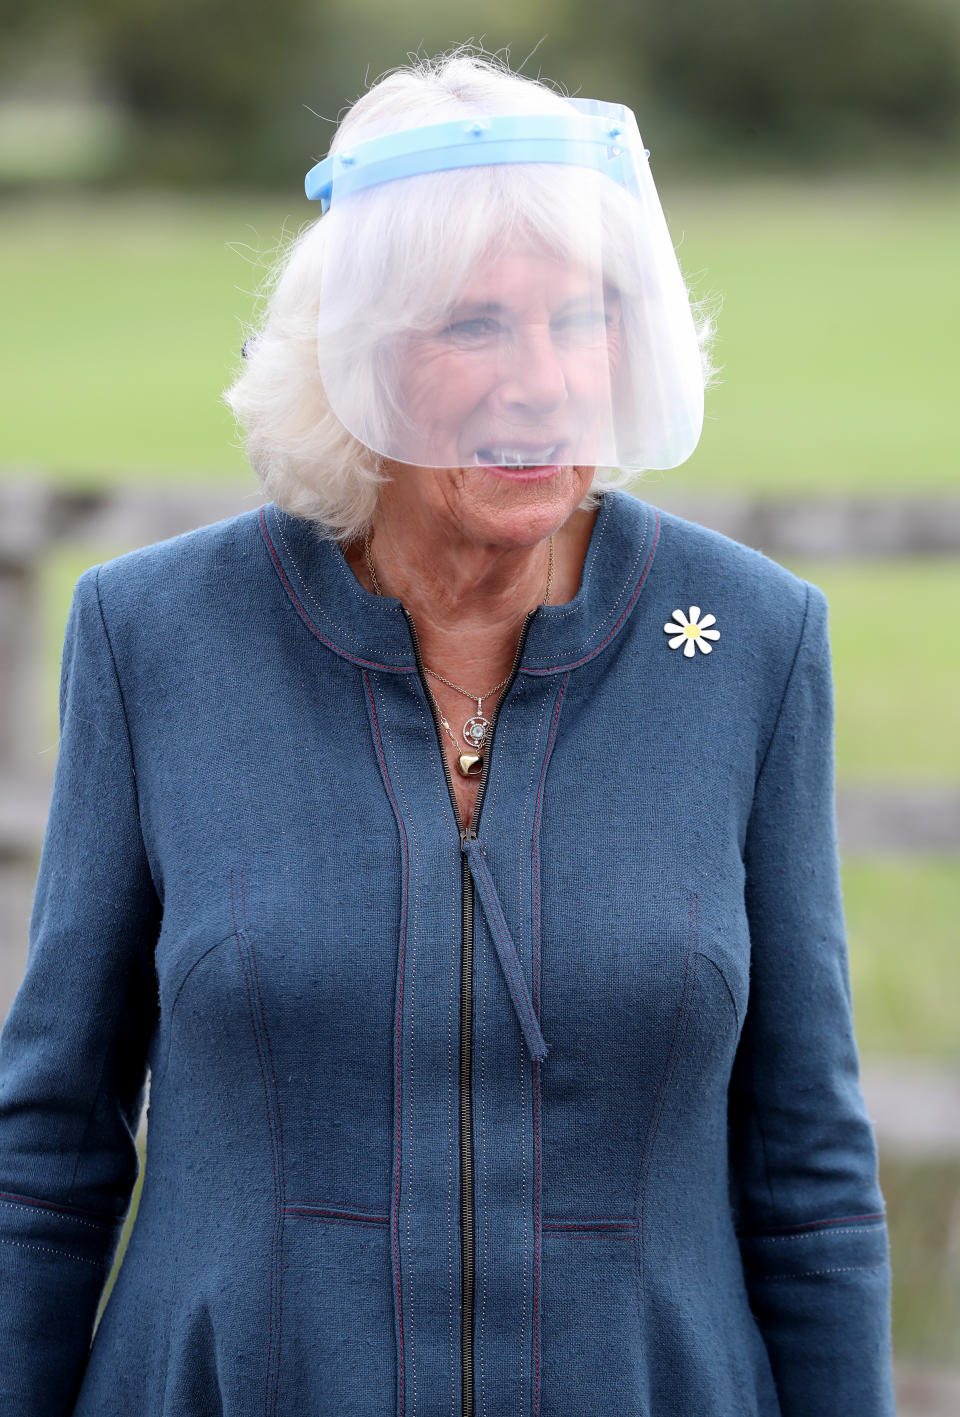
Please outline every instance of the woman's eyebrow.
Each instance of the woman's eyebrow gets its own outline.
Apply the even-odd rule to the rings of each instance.
[[[454,306],[447,316],[448,319],[454,319],[473,318],[481,316],[503,313],[506,307],[501,303],[494,301],[486,301],[482,302],[467,302]]]

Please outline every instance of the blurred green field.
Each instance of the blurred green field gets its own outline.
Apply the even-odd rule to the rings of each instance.
[[[723,296],[716,353],[724,381],[709,394],[707,423],[700,446],[686,467],[647,479],[647,495],[656,502],[656,486],[759,492],[948,490],[956,488],[954,356],[956,234],[960,224],[960,187],[942,182],[889,182],[859,187],[836,179],[819,184],[664,187],[664,204],[687,277],[698,296]],[[155,477],[250,482],[230,418],[217,399],[231,374],[267,256],[282,238],[316,216],[316,209],[293,192],[283,208],[251,197],[207,202],[179,197],[101,197],[85,201],[6,203],[0,228],[0,279],[6,336],[0,352],[5,408],[0,470],[41,470],[66,485],[96,485]]]
[[[960,918],[960,857],[947,854],[911,857],[843,855],[842,876],[857,1041],[863,1056],[929,1058],[960,1067],[960,1036],[957,1002],[960,997],[960,952],[957,923]]]
[[[956,730],[957,703],[960,698],[960,654],[943,629],[960,607],[960,559],[890,559],[852,563],[789,561],[789,569],[818,585],[827,595],[836,698],[837,775],[842,782],[916,782],[931,785],[960,784],[960,735]]]

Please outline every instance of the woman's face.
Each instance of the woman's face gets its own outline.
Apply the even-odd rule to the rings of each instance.
[[[399,403],[414,432],[409,465],[394,464],[397,488],[457,518],[464,532],[497,526],[507,541],[547,534],[566,519],[588,491],[608,427],[611,382],[619,351],[620,319],[616,301],[589,272],[541,252],[525,250],[500,257],[476,274],[437,328],[405,338],[400,352]]]

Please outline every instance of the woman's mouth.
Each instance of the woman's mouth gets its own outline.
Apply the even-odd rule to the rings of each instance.
[[[536,446],[494,445],[478,449],[474,455],[474,464],[497,474],[504,475],[520,480],[526,480],[552,475],[562,463],[562,454],[566,445],[561,442]]]

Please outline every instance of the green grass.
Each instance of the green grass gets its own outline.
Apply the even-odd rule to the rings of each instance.
[[[880,1159],[880,1182],[887,1208],[893,1280],[892,1308],[894,1355],[957,1365],[960,1356],[960,1261],[956,1249],[957,1217],[960,1212],[960,1164],[953,1160],[921,1161]]]
[[[256,252],[279,241],[284,215],[255,202],[213,205],[156,198],[115,200],[64,206],[22,206],[7,212],[0,239],[6,336],[0,359],[5,398],[5,428],[0,460],[7,469],[37,471],[59,484],[96,486],[137,480],[220,481],[248,487],[252,477],[238,446],[235,425],[218,398],[239,358],[243,322],[251,316],[253,292],[265,274]]]
[[[654,502],[657,486],[762,492],[949,490],[956,487],[954,289],[960,192],[929,182],[912,186],[903,180],[887,186],[733,184],[664,191],[665,206],[686,274],[700,295],[723,295],[717,351],[724,382],[708,395],[708,418],[700,446],[685,468],[651,476],[646,485]],[[140,478],[207,478],[247,488],[250,478],[219,394],[229,380],[263,268],[260,255],[317,213],[294,193],[284,205],[247,197],[211,202],[154,196],[7,204],[0,241],[5,338],[0,353],[6,415],[0,467],[41,471],[64,484],[94,485]]]
[[[930,1058],[954,1066],[960,1065],[960,1032],[957,1027],[957,1001],[960,997],[960,856],[848,856],[843,861],[842,874],[857,1041],[863,1056]]]
[[[662,474],[668,486],[719,491],[734,488],[757,493],[957,491],[958,471],[955,432],[955,264],[960,202],[959,186],[899,183],[861,187],[839,179],[816,185],[773,186],[668,194],[665,205],[685,273],[700,295],[723,295],[716,354],[723,384],[708,394],[707,421],[699,450],[683,468]]]
[[[960,659],[949,628],[960,604],[960,560],[934,559],[891,560],[849,563],[790,563],[790,569],[819,586],[828,595],[836,697],[837,778],[847,782],[919,782],[930,785],[960,782],[960,735],[956,730],[956,706],[960,696]]]

